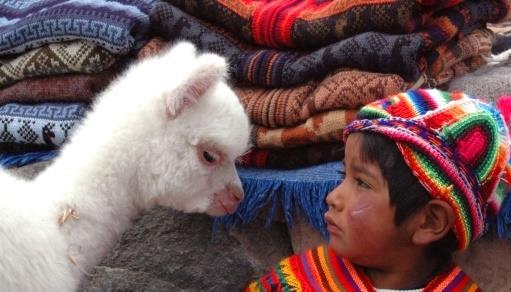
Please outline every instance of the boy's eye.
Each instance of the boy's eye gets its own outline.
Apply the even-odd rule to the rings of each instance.
[[[362,180],[358,178],[355,178],[357,186],[368,189],[370,188],[370,186]]]

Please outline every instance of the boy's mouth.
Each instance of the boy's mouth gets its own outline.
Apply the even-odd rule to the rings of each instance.
[[[327,224],[327,229],[330,234],[338,234],[342,233],[342,230],[331,218],[327,212],[325,215],[325,220]]]

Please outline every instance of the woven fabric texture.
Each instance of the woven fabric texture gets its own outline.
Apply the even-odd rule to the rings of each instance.
[[[91,102],[96,95],[104,89],[113,79],[117,74],[113,71],[109,70],[94,74],[67,74],[37,77],[25,79],[17,82],[12,85],[0,90],[0,105],[13,102],[28,103],[75,101]]]
[[[0,147],[12,147],[13,143],[32,145],[42,145],[52,149],[62,146],[78,125],[83,117],[87,109],[87,105],[83,103],[43,103],[35,105],[26,105],[15,103],[0,106],[0,122],[1,126],[0,133]]]
[[[267,273],[257,280],[249,284],[245,290],[246,292],[257,291],[360,291],[377,292],[376,288],[372,285],[370,280],[365,274],[362,269],[346,260],[335,255],[333,251],[327,247],[320,246],[314,249],[308,250],[300,254],[296,254],[282,260]],[[445,272],[434,277],[421,291],[481,291],[476,283],[471,280],[469,276],[464,273],[459,266],[454,265]]]
[[[139,47],[146,41],[149,24],[148,14],[155,1],[151,0],[119,0],[115,1],[103,0],[42,0],[38,1],[0,1],[0,55],[14,54],[22,53],[47,44],[78,39],[87,40],[101,46],[113,53],[120,54],[128,53],[131,49]]]
[[[14,58],[6,58],[0,59],[0,88],[4,87],[24,78],[57,74],[72,73],[97,73],[105,70],[109,68],[120,58],[101,47],[87,41],[80,40],[71,42],[50,44],[30,51]]]

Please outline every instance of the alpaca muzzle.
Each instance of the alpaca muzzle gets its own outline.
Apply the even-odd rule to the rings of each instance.
[[[236,210],[243,199],[244,195],[243,189],[239,186],[234,184],[228,184],[225,189],[215,194],[216,200],[221,207],[225,213],[233,214]]]

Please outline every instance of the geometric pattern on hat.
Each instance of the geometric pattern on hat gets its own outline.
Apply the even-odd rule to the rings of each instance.
[[[453,230],[458,242],[458,249],[465,249],[470,242],[482,235],[485,229],[485,220],[488,212],[497,213],[504,197],[505,191],[504,184],[510,181],[509,150],[510,146],[508,129],[501,114],[493,107],[462,93],[449,93],[436,90],[416,90],[395,95],[374,102],[363,107],[359,113],[360,119],[350,124],[345,130],[344,139],[353,132],[369,131],[379,133],[395,141],[408,166],[432,197],[446,201],[453,209],[455,216]]]

